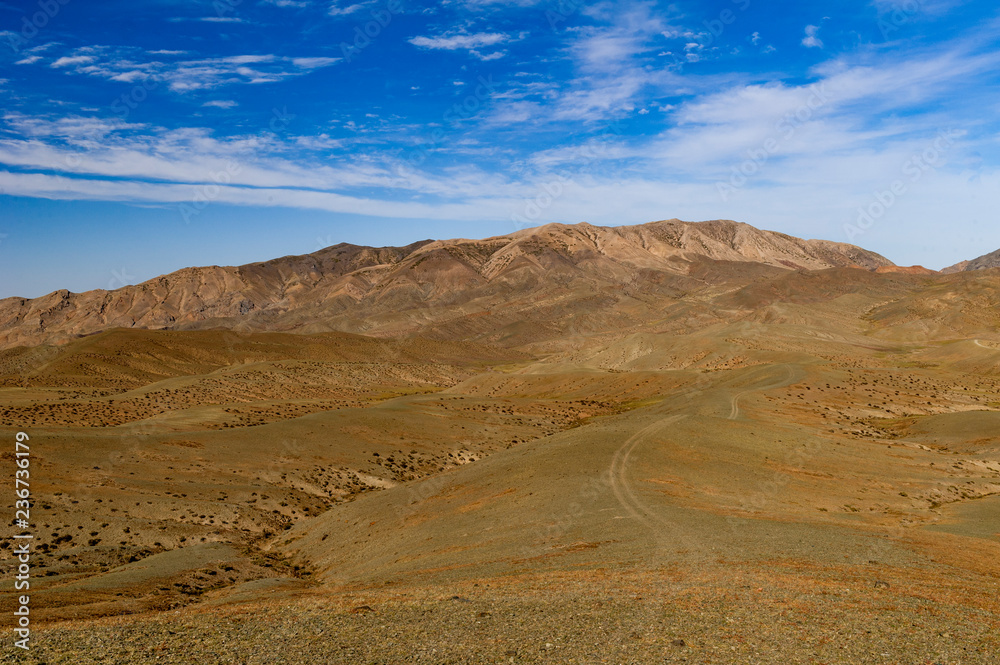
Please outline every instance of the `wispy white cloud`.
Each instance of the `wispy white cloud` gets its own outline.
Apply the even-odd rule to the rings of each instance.
[[[872,0],[871,4],[875,6],[881,15],[898,13],[908,19],[912,19],[920,16],[931,17],[938,17],[946,14],[953,9],[969,2],[971,0]]]
[[[341,60],[341,58],[321,57],[301,57],[299,58],[292,58],[292,63],[297,67],[310,70],[331,66]]]
[[[525,7],[536,6],[548,0],[463,0],[463,5],[467,8],[472,10],[497,7],[505,8],[510,7]]]
[[[167,19],[168,21],[173,23],[194,22],[225,23],[235,24],[250,23],[241,17],[227,16],[178,16]]]
[[[603,122],[632,113],[645,103],[645,96],[666,90],[678,83],[678,77],[666,69],[650,67],[647,56],[653,58],[661,46],[664,33],[684,34],[674,28],[645,1],[618,5],[613,12],[606,7],[590,7],[587,12],[602,14],[603,25],[581,27],[568,31],[570,40],[564,52],[575,66],[576,75],[564,81],[529,85],[513,83],[505,94],[499,96],[490,120],[498,124],[525,123]]]
[[[770,140],[776,148],[765,155],[768,164],[763,176],[774,180],[797,179],[797,173],[780,165],[782,160],[801,159],[826,164],[835,163],[843,154],[859,163],[842,165],[850,179],[882,164],[872,157],[882,151],[890,162],[929,135],[933,136],[946,123],[944,114],[913,113],[929,103],[941,104],[968,95],[968,82],[1000,66],[1000,53],[972,54],[956,49],[943,52],[908,53],[894,56],[883,53],[872,59],[845,55],[814,68],[815,82],[795,86],[780,82],[731,85],[687,100],[671,113],[671,125],[656,140],[649,142],[645,155],[684,172],[706,178],[728,178],[732,167],[745,161],[751,152],[759,153]]]
[[[358,158],[341,168],[324,165],[321,157],[311,157],[302,150],[323,152],[341,146],[342,142],[330,139],[316,140],[300,137],[278,138],[266,125],[256,134],[216,139],[210,130],[202,128],[172,130],[133,123],[115,122],[93,117],[48,118],[9,113],[2,118],[9,131],[16,134],[15,138],[0,138],[0,164],[21,168],[106,178],[134,178],[193,183],[210,180],[211,174],[228,170],[234,163],[239,165],[238,173],[233,175],[232,184],[257,187],[290,187],[332,190],[354,187],[423,187],[421,177],[403,182],[393,171],[390,157],[375,162],[360,163]],[[432,187],[439,189],[447,187],[443,182]]]
[[[483,54],[476,50],[471,50],[470,53],[478,58],[483,61],[488,61],[501,59],[507,55],[507,51],[497,51],[487,54]]]
[[[354,14],[369,6],[373,6],[375,3],[370,0],[365,2],[344,4],[338,0],[332,3],[328,10],[328,14],[332,16],[346,16]]]
[[[235,84],[255,84],[272,83],[334,65],[341,58],[321,57],[279,57],[271,54],[231,56],[199,59],[181,59],[185,51],[164,51],[146,52],[131,48],[85,47],[53,60],[48,66],[74,74],[93,76],[115,81],[131,83],[142,80],[163,81],[175,92],[188,92]],[[26,64],[39,64],[43,58],[36,57]]]
[[[95,117],[75,116],[64,116],[53,119],[44,117],[32,116],[14,112],[6,112],[3,117],[4,124],[19,135],[30,138],[42,138],[55,137],[69,140],[70,144],[82,141],[97,141],[116,131],[141,129],[146,125],[113,121]]]
[[[50,67],[54,68],[58,68],[89,64],[95,61],[96,57],[88,55],[79,55],[77,56],[70,56],[60,57],[51,63]]]
[[[506,220],[537,198],[543,184],[558,181],[563,192],[532,221],[638,222],[674,216],[696,219],[730,217],[791,232],[807,218],[814,234],[839,240],[843,225],[876,192],[887,188],[913,154],[922,154],[942,130],[955,129],[956,141],[886,220],[886,228],[911,229],[909,218],[979,216],[984,226],[1000,200],[1000,176],[990,154],[998,154],[1000,137],[990,112],[1000,107],[994,72],[1000,71],[1000,54],[981,42],[920,48],[884,42],[831,57],[821,51],[820,26],[811,26],[801,43],[817,51],[782,50],[781,70],[748,73],[736,66],[712,75],[683,61],[716,59],[722,66],[730,48],[713,50],[697,23],[643,0],[581,6],[574,17],[546,36],[554,46],[519,60],[477,112],[450,127],[436,114],[412,115],[388,104],[357,107],[337,120],[306,118],[304,136],[263,134],[223,135],[241,130],[106,124],[96,118],[6,115],[0,129],[0,184],[7,192],[33,196],[175,204],[187,202],[231,165],[238,165],[216,201],[247,205],[277,205],[385,216]],[[112,49],[68,50],[60,45],[27,64],[49,65],[66,58],[54,71],[127,81],[149,76],[177,91],[213,89],[209,95],[190,95],[193,104],[225,110],[242,99],[224,85],[275,82],[336,64],[325,49],[296,59],[265,54],[207,58],[187,53]],[[430,30],[410,40],[411,46],[437,52],[464,52],[484,60],[523,54],[517,33],[483,27],[482,14],[505,11],[514,4],[484,0],[454,0],[449,6],[482,11],[447,32]],[[407,96],[433,88],[443,111],[467,94],[475,76],[458,70],[402,83]],[[745,186],[725,201],[716,187],[762,151],[768,153]],[[367,4],[312,2],[313,6],[356,21],[368,20]],[[768,52],[767,38],[747,30],[745,39],[732,39],[746,51]],[[410,149],[427,157],[399,170]],[[620,118],[627,129],[596,137]],[[201,110],[207,122],[220,113]],[[668,61],[655,54],[677,54]]]
[[[431,204],[408,201],[400,202],[353,196],[329,192],[270,187],[252,188],[212,183],[213,191],[212,202],[249,206],[312,209],[366,216],[408,218],[420,217],[469,221],[499,216],[520,203],[517,199],[492,201],[484,208],[482,202]],[[205,200],[204,185],[137,182],[72,178],[43,174],[28,174],[0,171],[0,185],[5,191],[19,195],[62,200],[94,200],[139,202],[191,207],[193,202]]]
[[[496,45],[508,41],[509,37],[502,33],[476,33],[474,34],[453,34],[434,37],[417,36],[408,40],[412,44],[421,48],[448,50],[467,50]]]
[[[818,38],[819,26],[813,25],[807,25],[805,29],[805,36],[801,43],[804,46],[810,48],[823,48],[823,42]]]
[[[524,32],[512,37],[506,33],[490,32],[469,33],[465,32],[453,32],[431,37],[425,36],[413,37],[407,41],[413,45],[423,49],[452,51],[463,50],[484,61],[496,60],[503,57],[508,53],[504,50],[497,50],[486,53],[482,50],[498,46],[522,39],[528,35]]]

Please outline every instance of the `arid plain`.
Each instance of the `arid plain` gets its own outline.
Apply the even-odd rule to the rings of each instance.
[[[8,442],[21,430],[31,435],[33,498],[32,650],[25,658],[5,640],[1,657],[10,662],[455,663],[996,663],[1000,647],[1000,275],[990,255],[943,272],[897,267],[884,257],[850,245],[797,239],[732,222],[685,223],[674,220],[632,227],[550,225],[485,240],[426,241],[403,248],[330,247],[314,254],[236,268],[192,268],[124,289],[0,301],[0,409]],[[16,567],[9,538],[3,541],[5,580]],[[17,598],[8,584],[1,599],[8,618]]]

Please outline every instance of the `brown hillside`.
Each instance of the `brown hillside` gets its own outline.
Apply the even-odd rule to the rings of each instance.
[[[451,339],[471,339],[491,332],[494,342],[512,345],[556,337],[566,321],[582,309],[611,312],[605,319],[589,327],[635,323],[646,297],[673,297],[707,280],[718,281],[714,271],[694,275],[705,260],[771,267],[783,271],[853,266],[871,270],[893,265],[885,258],[854,246],[818,240],[803,240],[730,221],[689,223],[674,220],[627,227],[552,224],[486,240],[424,241],[400,248],[372,248],[341,244],[310,254],[236,267],[191,268],[112,291],[98,290],[77,294],[62,290],[37,299],[8,298],[0,302],[0,348],[55,344],[111,328],[178,329],[222,328],[303,333],[335,331],[382,335],[422,334]]]
[[[964,261],[944,269],[940,272],[947,274],[996,268],[1000,267],[1000,249],[970,261]]]

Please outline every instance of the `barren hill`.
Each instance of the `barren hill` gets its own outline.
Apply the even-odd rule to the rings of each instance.
[[[970,261],[964,261],[944,269],[941,272],[948,274],[959,272],[964,272],[994,268],[1000,267],[1000,249]]]
[[[288,662],[648,662],[789,663],[811,652],[813,662],[946,662],[993,665],[1000,647],[998,580],[1000,505],[1000,271],[981,270],[944,275],[916,268],[900,269],[857,247],[791,238],[731,222],[672,222],[615,228],[552,225],[485,240],[426,241],[403,248],[332,247],[314,254],[236,268],[189,269],[123,290],[1,302],[0,412],[11,430],[30,433],[33,536],[31,611],[34,662],[216,662],[223,647],[238,662],[273,661],[274,645],[293,645]],[[21,600],[12,588],[0,593],[0,608],[11,613]],[[14,577],[21,560],[0,556],[0,576]]]
[[[894,265],[884,257],[851,245],[818,240],[804,240],[731,221],[692,223],[670,220],[635,226],[611,227],[554,224],[481,240],[422,241],[404,247],[376,248],[339,244],[311,254],[234,267],[189,268],[115,291],[96,290],[78,294],[63,290],[35,299],[10,298],[0,301],[0,348],[58,343],[112,328],[169,329],[176,330],[214,328],[305,333],[336,331],[381,335],[426,334],[452,339],[470,339],[487,331],[508,328],[498,341],[526,342],[553,336],[576,305],[592,310],[597,305],[627,321],[635,317],[629,293],[668,297],[713,282],[793,270],[853,267],[872,271]],[[700,269],[707,260],[738,265],[707,271]],[[502,304],[506,314],[498,319],[492,312]]]

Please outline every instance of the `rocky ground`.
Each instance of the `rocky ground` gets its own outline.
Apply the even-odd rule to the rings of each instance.
[[[839,571],[802,575],[781,566],[737,573],[717,566],[640,572],[611,566],[603,570],[544,577],[493,579],[435,588],[315,590],[250,602],[212,605],[138,619],[126,617],[57,625],[36,631],[30,653],[15,653],[8,641],[3,647],[3,662],[48,663],[231,663],[248,664],[281,663],[589,663],[848,664],[994,664],[1000,645],[995,586],[979,595],[980,608],[955,603],[946,584],[929,593],[904,581],[854,578]]]

